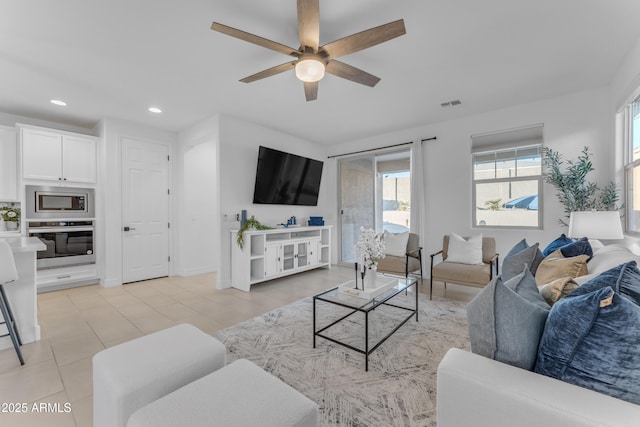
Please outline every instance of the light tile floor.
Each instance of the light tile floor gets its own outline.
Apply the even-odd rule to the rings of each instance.
[[[208,333],[212,333],[295,301],[312,295],[351,278],[353,270],[341,266],[330,269],[320,269],[253,286],[249,293],[234,289],[217,290],[215,273],[191,277],[169,277],[139,282],[111,288],[103,288],[97,285],[38,294],[38,317],[42,332],[41,341],[22,345],[25,366],[21,366],[12,347],[0,352],[0,426],[24,427],[83,427],[92,425],[92,356],[105,348],[187,321]],[[449,284],[445,298],[468,301],[477,293],[477,289]],[[434,285],[434,298],[445,296],[443,285]],[[428,283],[426,279],[419,292],[428,293]]]

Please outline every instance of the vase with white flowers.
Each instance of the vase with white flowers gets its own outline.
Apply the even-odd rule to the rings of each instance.
[[[385,244],[381,234],[376,234],[375,230],[369,228],[361,227],[358,241],[355,248],[359,254],[356,258],[360,264],[360,273],[364,284],[365,277],[367,277],[367,281],[370,285],[375,283],[378,261],[385,257]]]
[[[19,228],[20,214],[20,209],[18,208],[7,206],[2,206],[0,209],[0,216],[4,222],[7,230],[16,230]]]

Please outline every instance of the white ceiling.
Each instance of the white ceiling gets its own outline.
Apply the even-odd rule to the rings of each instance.
[[[640,37],[640,1],[636,0],[320,0],[321,44],[404,17],[407,35],[340,59],[383,79],[374,89],[328,75],[320,82],[318,100],[306,103],[302,84],[292,71],[249,84],[237,80],[292,58],[209,30],[213,20],[298,48],[295,0],[187,0],[0,0],[0,111],[90,128],[103,117],[119,118],[177,132],[202,119],[221,113],[239,117],[312,141],[330,144],[482,112],[609,84],[621,61]],[[51,98],[62,98],[70,104],[63,109],[48,103]],[[442,108],[441,103],[460,98],[463,106]],[[146,110],[151,104],[163,108],[163,115],[154,115]]]

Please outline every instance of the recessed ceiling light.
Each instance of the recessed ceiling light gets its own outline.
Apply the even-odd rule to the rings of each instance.
[[[61,100],[55,99],[53,99],[49,101],[54,105],[63,106],[67,106],[67,103]]]
[[[148,110],[149,111],[153,113],[158,114],[162,113],[162,110],[160,108],[156,107],[149,107]]]

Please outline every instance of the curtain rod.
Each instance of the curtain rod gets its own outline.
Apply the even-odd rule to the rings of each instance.
[[[383,149],[392,148],[406,145],[413,144],[413,142],[404,142],[406,143],[401,143],[397,144],[374,148],[372,149],[363,150],[347,153],[336,155],[329,156],[326,158],[333,158],[351,155],[355,154],[359,154],[373,151],[377,151]],[[433,136],[435,137],[426,138],[421,140],[421,142],[423,142],[437,139],[437,137]]]

